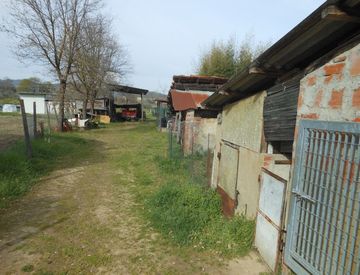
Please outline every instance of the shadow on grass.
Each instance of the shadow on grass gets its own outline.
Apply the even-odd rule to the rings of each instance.
[[[82,138],[78,133],[66,133],[62,134],[56,134],[51,137],[50,143],[42,139],[32,141],[33,153],[33,159],[27,159],[25,155],[25,147],[24,142],[20,141],[15,144],[8,149],[0,153],[0,208],[6,207],[9,201],[19,197],[25,193],[42,177],[47,175],[54,170],[59,170],[69,168],[74,168],[80,165],[83,166],[85,161],[89,164],[99,158],[99,154],[101,154],[103,145],[101,142]]]

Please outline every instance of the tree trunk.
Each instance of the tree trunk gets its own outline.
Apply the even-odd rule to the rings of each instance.
[[[94,109],[95,99],[91,99],[91,110],[90,111],[93,116],[94,113]]]
[[[88,97],[86,97],[83,102],[83,108],[82,113],[83,119],[86,119],[87,109],[88,101]]]
[[[58,127],[60,131],[63,131],[63,123],[65,116],[65,111],[64,113],[65,105],[65,100],[66,84],[67,84],[65,80],[60,80],[60,89],[59,91],[60,95],[59,110],[59,116]]]

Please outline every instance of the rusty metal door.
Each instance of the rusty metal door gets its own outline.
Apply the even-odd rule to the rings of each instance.
[[[281,241],[281,234],[283,222],[284,195],[286,191],[286,185],[287,181],[265,169],[263,169],[261,178],[262,180],[260,189],[259,204],[257,213],[256,226],[255,246],[256,246],[260,254],[264,260],[273,271],[275,271],[278,263],[278,257]]]
[[[359,229],[360,211],[360,189],[359,176],[360,154],[360,123],[323,122],[319,121],[301,121],[299,127],[299,135],[297,147],[292,187],[285,253],[285,263],[298,274],[360,274],[360,233]]]

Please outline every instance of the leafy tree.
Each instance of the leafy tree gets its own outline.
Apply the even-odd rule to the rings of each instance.
[[[54,88],[52,83],[50,82],[42,82],[39,78],[33,77],[21,80],[18,85],[16,89],[18,93],[30,92],[35,93],[44,93],[48,94],[51,93]]]
[[[257,42],[254,39],[253,35],[246,35],[245,39],[238,43],[235,38],[231,38],[227,41],[214,41],[211,46],[210,49],[201,55],[199,64],[196,69],[197,73],[200,75],[217,76],[230,78],[231,76],[247,67],[251,62],[269,46],[269,43]]]

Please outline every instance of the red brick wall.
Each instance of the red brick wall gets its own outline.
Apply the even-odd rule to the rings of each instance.
[[[351,121],[360,122],[360,45],[357,46],[337,56],[323,66],[312,72],[302,79],[300,89],[298,112],[298,118],[336,121]]]

